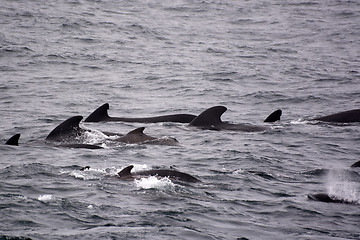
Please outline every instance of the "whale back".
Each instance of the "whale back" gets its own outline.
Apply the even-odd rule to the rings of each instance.
[[[328,115],[322,117],[316,118],[314,120],[327,122],[340,123],[345,123],[360,122],[360,109],[354,109],[356,110],[351,110]]]

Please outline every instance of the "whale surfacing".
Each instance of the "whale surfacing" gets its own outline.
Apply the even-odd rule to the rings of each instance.
[[[224,123],[221,119],[222,114],[228,109],[224,106],[216,106],[209,108],[204,111],[190,122],[189,126],[193,126],[198,127],[203,129],[216,130],[230,130],[248,132],[253,132],[264,131],[270,128],[264,126],[260,126],[249,124],[244,124],[240,123],[236,124],[225,122]],[[281,110],[277,110],[269,115],[265,122],[274,122],[280,119],[282,112]]]
[[[173,146],[178,145],[178,141],[174,138],[167,137],[165,138],[158,138],[147,135],[142,132],[145,130],[145,127],[141,127],[127,133],[126,135],[116,139],[114,140],[116,141],[128,144],[147,144],[162,145],[166,145]]]
[[[324,193],[317,193],[319,194],[314,194],[308,195],[308,197],[310,200],[322,202],[329,203],[334,203],[351,204],[355,204],[356,202],[351,201],[344,199],[340,199],[333,196],[329,196],[328,194]]]
[[[132,168],[135,166],[131,165],[126,167],[118,173],[118,177],[123,180],[131,180],[143,177],[155,176],[158,177],[167,177],[170,179],[178,181],[191,182],[200,182],[200,180],[186,173],[173,170],[162,169],[152,170],[141,171],[133,173],[131,173]]]
[[[7,140],[5,144],[7,145],[18,146],[19,144],[19,142],[20,134],[16,134],[14,135],[10,138]]]
[[[353,110],[345,111],[329,115],[328,115],[313,119],[313,120],[326,122],[335,123],[349,123],[360,122],[360,109],[355,109]]]
[[[165,115],[152,117],[138,118],[113,117],[108,116],[109,103],[105,103],[88,116],[85,120],[85,122],[111,122],[109,121],[118,122],[130,122],[149,123],[170,122],[186,123],[190,123],[196,116],[191,114],[179,114]]]
[[[69,139],[78,137],[87,130],[80,128],[79,124],[83,117],[81,116],[75,116],[66,120],[59,125],[49,133],[45,140],[52,141],[63,141]]]

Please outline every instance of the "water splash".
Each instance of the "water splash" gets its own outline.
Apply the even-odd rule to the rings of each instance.
[[[347,201],[356,203],[360,203],[360,186],[359,182],[357,182],[351,181],[351,177],[347,171],[335,170],[330,170],[328,173],[327,178],[327,182],[326,180],[327,186],[328,194],[337,198],[338,199],[342,199]]]
[[[158,178],[155,176],[151,176],[149,177],[143,178],[135,180],[136,187],[139,189],[150,189],[169,190],[173,190],[175,186],[173,182],[168,178]]]
[[[47,202],[51,201],[55,199],[53,195],[47,194],[43,195],[40,195],[38,198],[38,200],[43,202]]]

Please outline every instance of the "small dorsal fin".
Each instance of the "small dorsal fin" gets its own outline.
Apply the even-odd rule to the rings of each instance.
[[[17,134],[13,135],[10,139],[9,138],[5,144],[8,145],[18,146],[20,144],[18,143],[20,136],[20,134]]]
[[[360,161],[359,161],[355,163],[350,166],[351,167],[355,168],[356,167],[360,167]]]
[[[268,116],[264,121],[265,122],[275,122],[279,120],[280,120],[280,118],[282,114],[282,110],[279,109],[275,111]]]
[[[221,115],[228,109],[224,106],[215,106],[208,109],[203,112],[198,116],[191,121],[189,125],[194,126],[210,126],[219,124],[223,123],[221,119]]]
[[[136,128],[136,129],[131,131],[126,134],[126,135],[133,134],[143,134],[143,132],[145,128],[146,127],[138,127],[140,128]]]
[[[87,122],[99,122],[107,120],[110,118],[108,114],[109,105],[110,104],[106,103],[104,104],[98,108],[92,113],[83,121]]]
[[[119,177],[123,177],[126,176],[131,175],[131,170],[132,170],[134,166],[132,165],[130,165],[121,170],[118,174]]]
[[[63,122],[50,132],[50,133],[46,138],[46,140],[57,140],[58,137],[63,135],[66,134],[72,134],[72,133],[76,134],[80,129],[80,128],[79,124],[83,117],[81,116],[75,116],[68,119]]]

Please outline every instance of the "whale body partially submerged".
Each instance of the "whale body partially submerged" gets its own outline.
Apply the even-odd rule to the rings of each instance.
[[[200,182],[200,180],[186,173],[168,169],[159,169],[140,171],[133,173],[131,171],[133,167],[135,166],[131,165],[126,167],[118,173],[118,177],[123,180],[131,180],[143,177],[155,176],[158,177],[167,177],[170,179],[178,181],[191,182]]]
[[[334,203],[351,204],[356,204],[356,202],[347,200],[345,199],[341,199],[334,196],[331,196],[325,193],[317,193],[319,194],[314,194],[308,195],[308,197],[310,200],[322,202],[329,203]]]
[[[150,117],[137,118],[121,117],[110,117],[108,114],[109,105],[107,102],[98,108],[85,119],[85,122],[131,122],[148,123],[169,122],[188,123],[192,121],[196,116],[191,114],[177,114],[165,115]]]
[[[316,118],[313,119],[313,120],[326,122],[335,123],[349,123],[360,122],[360,109],[355,109],[353,110],[345,111],[341,112]]]
[[[192,120],[189,124],[189,126],[193,126],[198,127],[202,129],[217,130],[228,130],[248,132],[253,132],[264,131],[270,128],[266,126],[259,126],[250,124],[236,123],[231,123],[222,121],[221,118],[222,114],[228,109],[224,106],[215,106],[210,108],[209,108],[204,111],[198,116]],[[280,119],[282,112],[281,110],[276,110],[268,116],[265,120],[265,122],[274,122]]]

